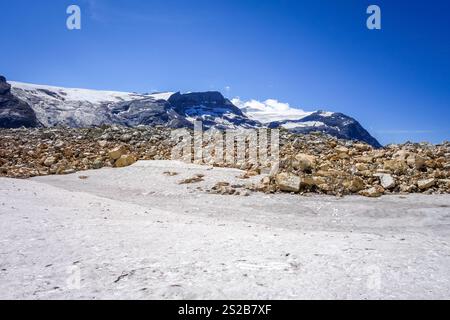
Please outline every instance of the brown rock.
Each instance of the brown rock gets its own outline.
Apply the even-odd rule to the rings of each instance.
[[[406,171],[408,167],[406,164],[406,162],[402,160],[387,160],[385,161],[384,162],[384,169],[393,172],[397,172],[402,173]]]
[[[136,162],[136,158],[132,155],[123,155],[118,159],[116,160],[115,165],[117,168],[129,166],[135,163]]]
[[[115,160],[119,159],[121,156],[126,154],[127,153],[127,149],[124,145],[117,147],[109,151],[108,155],[110,159]]]
[[[302,153],[300,153],[295,156],[295,160],[293,164],[295,168],[300,170],[303,171],[311,170],[314,166],[316,162],[316,157],[314,156]]]
[[[343,184],[345,188],[352,192],[357,192],[362,190],[365,188],[365,184],[363,180],[362,179],[358,177],[357,177],[352,178],[352,179],[344,181]]]
[[[420,190],[424,190],[428,189],[432,187],[436,184],[437,180],[433,178],[429,179],[419,180],[417,183],[417,185]]]
[[[420,169],[424,167],[426,159],[418,155],[412,155],[407,158],[407,163],[411,168]]]
[[[292,192],[298,192],[300,189],[300,185],[301,181],[299,177],[295,175],[287,173],[281,173],[277,175],[275,179],[278,186],[281,191]]]
[[[360,195],[368,197],[379,197],[384,194],[385,191],[383,187],[379,186],[375,186],[370,188],[359,192]]]
[[[44,162],[44,165],[48,167],[49,167],[54,164],[56,163],[56,158],[52,156],[48,157],[47,157]]]
[[[203,179],[204,175],[200,174],[197,174],[193,177],[181,180],[178,184],[188,184],[197,183],[205,180]]]

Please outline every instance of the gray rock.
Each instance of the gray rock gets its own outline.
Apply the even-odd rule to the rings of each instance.
[[[389,174],[377,173],[378,174],[374,174],[374,176],[379,178],[380,180],[381,186],[385,189],[391,189],[395,187],[396,185],[395,179]]]
[[[11,86],[6,81],[5,77],[0,76],[0,128],[9,128],[30,127],[37,127],[39,124],[36,117],[35,113],[31,107],[25,102],[21,100],[14,96],[11,92]]]

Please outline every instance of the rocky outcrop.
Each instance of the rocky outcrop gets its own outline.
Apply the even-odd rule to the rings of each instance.
[[[242,111],[227,99],[219,92],[201,92],[184,94],[176,93],[171,96],[168,101],[173,107],[176,112],[190,120],[200,120],[205,128],[209,128],[214,127],[219,129],[246,128],[252,128],[259,127],[262,125],[257,121],[252,120],[242,113]]]
[[[9,128],[30,127],[34,127],[38,126],[38,122],[34,111],[27,103],[19,99],[12,94],[11,93],[11,86],[6,81],[5,77],[0,76],[0,128]]]
[[[134,100],[126,102],[122,102],[108,106],[113,115],[114,122],[133,127],[140,125],[154,126],[158,125],[173,128],[192,127],[192,123],[188,121],[175,110],[167,101],[161,100],[156,100],[152,98],[146,98],[138,100]]]

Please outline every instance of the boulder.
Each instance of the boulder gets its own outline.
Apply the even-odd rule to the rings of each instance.
[[[424,190],[428,189],[432,187],[436,184],[437,180],[435,178],[431,178],[429,179],[425,179],[417,181],[417,185],[420,190]]]
[[[379,186],[375,186],[368,189],[360,191],[359,194],[363,196],[370,197],[379,197],[384,194],[385,191],[383,187]]]
[[[275,179],[278,186],[281,191],[292,192],[299,192],[301,180],[300,177],[289,173],[281,173],[277,175]]]
[[[117,168],[129,166],[135,163],[136,162],[136,158],[132,155],[123,155],[118,159],[117,159],[115,163],[115,167],[119,167]]]
[[[117,147],[109,151],[109,155],[108,153],[110,159],[115,160],[119,159],[121,156],[126,154],[127,153],[127,149],[124,145]]]
[[[346,154],[350,151],[349,150],[347,147],[343,146],[337,146],[339,147],[335,147],[334,150],[337,152],[335,153],[342,154],[340,153],[344,154]]]
[[[56,158],[52,156],[48,157],[47,157],[44,162],[44,165],[48,167],[49,167],[54,164],[56,163]]]
[[[362,190],[365,188],[365,184],[363,180],[359,177],[354,177],[352,178],[347,180],[343,182],[344,187],[350,191],[353,192],[357,192]]]
[[[418,155],[410,155],[407,160],[407,164],[412,168],[414,168],[418,170],[424,167],[425,165],[426,159]]]
[[[395,187],[396,185],[395,179],[390,174],[378,173],[376,174],[374,174],[374,176],[379,178],[380,180],[381,186],[385,189],[391,189]]]
[[[407,161],[394,159],[395,160],[385,160],[384,163],[384,169],[392,172],[396,172],[401,173],[405,172],[408,168],[406,162]]]
[[[402,149],[397,151],[393,154],[393,158],[397,159],[398,160],[406,160],[407,158],[410,154],[407,150]]]
[[[298,153],[295,157],[295,159],[293,165],[296,169],[303,171],[311,170],[314,166],[316,162],[316,157],[314,156],[302,153]]]

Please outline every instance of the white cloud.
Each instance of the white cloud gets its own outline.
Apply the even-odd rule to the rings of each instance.
[[[301,109],[291,107],[288,103],[279,102],[278,100],[274,99],[268,99],[264,101],[251,100],[247,101],[242,101],[239,97],[235,97],[237,98],[231,99],[232,103],[238,107],[251,118],[257,120],[261,122],[266,123],[274,121],[289,120],[297,120],[306,117],[314,112],[307,112]]]

